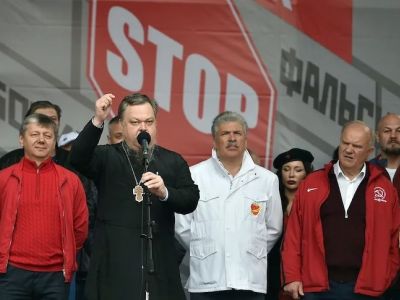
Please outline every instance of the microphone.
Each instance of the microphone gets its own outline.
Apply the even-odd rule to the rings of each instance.
[[[141,131],[137,137],[138,144],[139,143],[142,147],[143,155],[146,157],[148,154],[148,146],[151,140],[151,138],[150,134],[146,131]]]

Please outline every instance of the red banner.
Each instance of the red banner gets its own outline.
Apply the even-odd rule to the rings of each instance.
[[[352,15],[353,11],[352,6],[352,0],[326,0],[322,1],[318,0],[258,0],[258,2],[266,8],[316,41],[343,59],[350,63],[352,60],[352,24],[353,20]]]
[[[266,157],[269,165],[272,153],[273,133],[275,117],[276,99],[275,89],[257,53],[234,5],[229,1],[218,0],[208,1],[108,1],[91,1],[90,16],[88,74],[90,81],[99,95],[109,92],[114,93],[118,99],[133,92],[141,92],[157,99],[161,108],[158,117],[158,144],[182,153],[191,165],[210,156],[212,144],[210,129],[213,118],[219,113],[226,110],[240,112],[246,119],[249,125],[249,147],[261,156]],[[113,108],[115,113],[119,103],[115,103]]]

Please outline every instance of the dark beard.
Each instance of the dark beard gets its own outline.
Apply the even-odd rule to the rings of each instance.
[[[383,153],[384,153],[388,156],[399,156],[400,154],[400,148],[383,147],[381,148],[383,149],[381,149]]]
[[[127,144],[124,141],[124,148],[127,149],[128,156],[134,165],[142,167],[144,164],[144,158],[143,151],[139,150],[140,151],[136,151],[134,150],[129,148]],[[154,146],[150,146],[148,151],[149,153],[149,162],[153,159],[153,155]]]

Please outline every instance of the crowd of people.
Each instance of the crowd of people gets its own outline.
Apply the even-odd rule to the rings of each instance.
[[[263,300],[400,299],[399,269],[400,265],[400,114],[389,113],[381,118],[375,132],[364,122],[356,120],[345,123],[338,139],[338,147],[334,157],[322,169],[314,170],[312,152],[297,146],[276,155],[273,161],[274,172],[261,166],[259,158],[247,145],[248,124],[240,113],[225,111],[216,116],[210,125],[213,145],[208,159],[189,167],[182,156],[157,144],[157,101],[137,92],[120,100],[117,116],[108,121],[107,145],[99,145],[105,123],[110,117],[112,104],[116,100],[114,94],[105,94],[96,101],[94,114],[83,129],[58,136],[62,108],[48,101],[35,101],[27,111],[19,133],[20,147],[0,157],[0,299],[121,300],[129,299],[186,300],[178,267],[186,253],[189,258],[189,272],[186,287],[191,300]],[[380,148],[379,154],[371,160],[375,144]]]

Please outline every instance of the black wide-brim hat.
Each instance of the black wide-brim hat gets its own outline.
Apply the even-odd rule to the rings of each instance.
[[[308,151],[303,149],[297,148],[293,148],[289,150],[280,154],[274,159],[273,164],[274,168],[278,170],[282,168],[283,165],[289,162],[294,161],[302,161],[304,165],[305,162],[312,163],[314,159],[313,155]]]

